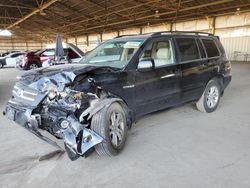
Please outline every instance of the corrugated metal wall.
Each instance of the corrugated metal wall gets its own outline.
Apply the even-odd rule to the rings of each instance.
[[[244,61],[246,60],[246,57],[248,61],[250,61],[250,36],[244,36],[242,37],[235,37],[221,38],[221,41],[224,47],[228,57],[231,60]],[[246,56],[248,53],[249,55],[249,57],[247,57]]]
[[[14,50],[23,50],[21,51],[30,50],[35,50],[43,48],[46,46],[46,43],[44,43],[33,41],[28,41],[19,39],[11,38],[0,38],[0,53],[3,52]]]

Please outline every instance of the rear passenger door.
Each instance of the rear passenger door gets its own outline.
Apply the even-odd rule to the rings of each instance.
[[[202,74],[201,80],[204,86],[205,87],[208,81],[214,76],[213,74],[217,73],[219,69],[220,65],[220,60],[221,54],[217,45],[214,39],[210,38],[200,38],[201,41],[206,53],[206,62],[202,64],[201,70]]]
[[[182,75],[180,82],[181,94],[181,101],[183,102],[187,102],[199,98],[203,90],[203,82],[201,79],[203,74],[201,70],[202,67],[205,62],[206,64],[206,59],[205,54],[203,49],[203,51],[198,47],[201,45],[199,41],[198,37],[188,36],[179,36],[175,38],[175,39],[178,55],[178,60],[181,67]]]
[[[135,91],[136,113],[138,116],[155,111],[171,106],[178,104],[180,93],[179,81],[180,75],[180,70],[178,65],[175,60],[175,55],[174,53],[172,39],[166,37],[162,37],[157,39],[152,40],[149,44],[147,44],[139,58],[141,60],[145,58],[150,58],[154,61],[155,65],[154,69],[143,72],[137,70],[135,76]]]

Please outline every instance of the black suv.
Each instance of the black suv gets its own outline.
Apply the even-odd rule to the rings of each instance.
[[[218,37],[207,33],[177,32],[161,32],[148,34],[118,37],[103,43],[88,54],[81,64],[70,64],[38,69],[29,71],[20,77],[13,90],[13,94],[7,105],[4,113],[8,118],[17,122],[44,140],[54,145],[57,144],[41,134],[40,129],[47,131],[56,137],[64,140],[65,148],[70,159],[74,160],[81,156],[85,156],[94,147],[98,154],[116,155],[124,146],[128,128],[140,117],[149,113],[189,102],[195,102],[199,110],[205,112],[212,112],[217,108],[219,101],[231,79],[231,66],[226,56]]]

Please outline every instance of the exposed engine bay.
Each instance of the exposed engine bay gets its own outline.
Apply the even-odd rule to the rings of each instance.
[[[111,97],[99,87],[94,85],[92,80],[83,75],[78,78],[74,72],[71,72],[65,71],[49,76],[42,77],[31,83],[22,82],[22,78],[21,77],[14,87],[12,96],[7,105],[5,111],[5,115],[10,119],[15,121],[23,126],[39,137],[48,142],[54,144],[54,142],[42,135],[39,131],[39,129],[47,131],[58,139],[63,139],[66,152],[71,160],[75,160],[80,156],[84,156],[89,149],[98,144],[106,141],[102,137],[90,129],[91,117],[97,112],[105,106],[109,105],[113,102],[122,100],[118,98]],[[84,91],[77,91],[74,83],[79,82],[88,82],[85,86]]]

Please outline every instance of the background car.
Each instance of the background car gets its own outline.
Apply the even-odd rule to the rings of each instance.
[[[35,52],[29,52],[25,54],[22,60],[22,63],[18,65],[23,69],[27,70],[35,68],[42,67],[44,62],[45,63],[47,67],[48,63],[48,62],[55,61],[55,47],[53,44],[49,46],[47,47],[49,48],[40,50],[34,53]],[[79,48],[72,44],[67,43],[63,45],[65,54],[64,58],[68,60],[68,62],[73,63],[78,63],[84,56],[84,54]]]
[[[16,60],[18,56],[25,54],[25,52],[14,52],[12,53],[8,53],[10,54],[3,56],[5,57],[0,57],[0,68],[2,68],[4,66],[9,66],[16,67]]]

